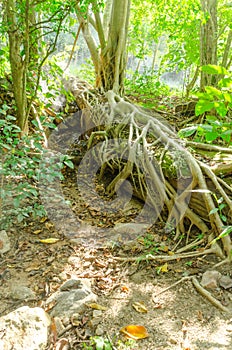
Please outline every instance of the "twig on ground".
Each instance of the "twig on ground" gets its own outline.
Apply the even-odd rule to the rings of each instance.
[[[155,302],[155,298],[160,295],[171,289],[181,283],[187,280],[192,280],[192,282],[197,291],[204,297],[210,301],[214,306],[218,308],[222,311],[225,312],[229,312],[228,308],[224,306],[215,298],[211,295],[211,293],[201,286],[197,279],[193,276],[186,276],[164,289],[158,293],[157,294],[153,294],[152,297],[153,302]]]
[[[177,285],[187,280],[189,280],[193,277],[191,276],[186,276],[182,278],[176,282],[164,289],[158,293],[152,295],[152,298],[155,303],[155,300],[154,299],[158,296],[162,294],[171,289]]]

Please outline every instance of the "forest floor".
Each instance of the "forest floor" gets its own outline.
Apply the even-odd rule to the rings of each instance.
[[[111,347],[98,347],[103,350],[134,350],[138,349],[159,350],[221,350],[232,349],[232,288],[225,289],[219,286],[210,290],[213,296],[228,308],[228,313],[222,312],[196,290],[190,276],[195,276],[200,283],[204,271],[213,269],[220,260],[216,255],[203,255],[199,257],[171,261],[167,263],[151,260],[140,261],[139,257],[150,253],[158,255],[171,255],[173,247],[178,243],[174,239],[175,234],[165,234],[163,223],[157,222],[134,241],[125,242],[122,237],[112,238],[113,243],[95,247],[91,239],[83,244],[78,242],[75,231],[65,235],[47,218],[34,220],[30,218],[26,223],[16,223],[7,231],[11,244],[11,249],[0,260],[0,317],[24,305],[43,307],[47,298],[67,280],[74,278],[91,279],[92,291],[98,296],[97,307],[102,306],[104,310],[94,310],[94,308],[87,306],[77,325],[68,326],[62,337],[76,344],[70,350],[81,349],[96,350],[91,337],[98,336],[107,340]],[[111,228],[115,225],[133,221],[141,209],[141,203],[135,200],[130,208],[112,211],[112,213],[102,211],[101,207],[91,207],[91,201],[96,193],[85,193],[84,201],[78,189],[76,170],[66,169],[63,194],[72,205],[72,209],[79,221],[72,225],[86,224],[86,233],[83,228],[83,236],[87,236],[89,227]],[[149,337],[138,340],[129,340],[119,330],[129,325],[140,325],[146,327]],[[34,301],[14,300],[10,297],[13,286],[18,284],[29,287],[36,296]],[[231,265],[225,264],[215,269],[224,276],[232,277]],[[186,245],[186,237],[182,238],[179,247]],[[45,240],[50,238],[58,240],[52,244]],[[66,224],[65,213],[62,218],[64,228]],[[203,245],[195,248],[199,250],[206,246],[206,241]],[[138,257],[133,263],[126,259]],[[48,345],[48,350],[59,349]],[[192,242],[197,236],[193,237],[187,237]],[[98,322],[94,319],[98,311]]]
[[[86,278],[91,280],[93,292],[98,295],[98,304],[106,308],[100,312],[100,321],[96,326],[93,319],[93,309],[88,306],[82,315],[78,326],[69,328],[62,337],[69,338],[76,337],[76,345],[71,349],[95,349],[91,344],[91,336],[99,335],[109,340],[115,346],[111,349],[124,349],[175,350],[179,349],[192,350],[200,349],[221,350],[232,348],[232,288],[226,290],[221,287],[214,288],[211,292],[222,304],[228,307],[230,313],[223,313],[197,292],[190,279],[185,278],[179,284],[172,286],[175,282],[180,281],[183,277],[194,276],[200,281],[203,273],[207,270],[213,269],[214,265],[220,261],[216,256],[212,255],[170,262],[166,264],[155,261],[117,261],[117,257],[133,257],[151,253],[159,254],[168,253],[169,249],[174,245],[173,236],[167,237],[160,223],[154,224],[144,236],[131,244],[126,244],[122,241],[110,246],[94,248],[79,244],[71,236],[64,238],[49,219],[45,218],[41,220],[31,220],[25,225],[17,224],[8,232],[11,242],[11,250],[5,254],[0,266],[2,273],[6,268],[9,272],[7,278],[1,280],[0,293],[0,314],[3,315],[23,305],[40,306],[47,297],[53,292],[66,280],[72,278]],[[77,188],[75,171],[67,170],[66,179],[63,185],[63,192],[70,201],[75,204],[75,214],[90,225],[100,225],[108,228],[115,222],[123,222],[131,216],[133,221],[133,213],[129,213],[127,218],[123,218],[122,212],[110,216],[103,213],[99,210],[94,210],[83,201]],[[12,286],[19,283],[28,286],[36,295],[36,300],[29,302],[12,300],[9,295]],[[146,339],[129,341],[120,333],[120,329],[130,324],[141,325],[145,327],[149,335]],[[222,274],[231,277],[231,266],[227,264],[217,268]],[[53,244],[47,244],[40,241],[51,237],[59,240]]]

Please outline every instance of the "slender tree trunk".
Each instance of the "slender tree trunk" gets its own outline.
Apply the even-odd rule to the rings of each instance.
[[[201,0],[201,4],[202,10],[204,14],[204,21],[202,21],[200,33],[200,65],[202,66],[210,64],[217,65],[217,34],[218,30],[217,25],[217,0]],[[208,85],[215,85],[216,81],[215,76],[202,71],[201,74],[200,86],[201,90],[204,90],[204,87]]]
[[[29,45],[28,38],[29,34],[28,17],[28,1],[26,1],[25,8],[25,19],[27,19],[27,22],[25,26],[25,33],[24,40],[22,40],[22,36],[21,29],[17,24],[16,13],[16,4],[15,0],[6,0],[6,15],[8,26],[8,31],[10,54],[10,63],[12,75],[13,90],[15,99],[17,119],[17,124],[21,129],[23,133],[27,131],[27,121],[26,114],[27,108],[26,85],[26,78],[27,70],[29,59]],[[21,54],[22,50],[22,46],[24,49],[24,56]]]

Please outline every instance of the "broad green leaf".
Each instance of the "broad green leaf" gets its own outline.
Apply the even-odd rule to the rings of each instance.
[[[208,64],[210,65],[206,65],[201,67],[202,71],[207,73],[210,74],[221,74],[225,75],[230,73],[226,70],[227,69],[221,66],[214,65]]]
[[[226,92],[224,92],[223,95],[224,100],[227,102],[232,103],[232,95],[230,93]]]
[[[72,161],[70,160],[65,160],[64,163],[65,165],[72,169],[74,169],[74,165]]]
[[[225,117],[227,113],[227,109],[226,105],[222,102],[218,102],[220,103],[215,103],[215,108],[218,113],[221,117]]]
[[[229,88],[227,89],[232,88],[232,78],[230,77],[228,78],[224,78],[219,81],[218,86],[220,87],[227,88]]]
[[[207,121],[212,122],[216,122],[218,120],[216,116],[212,115],[207,115],[206,118]]]
[[[205,89],[206,93],[207,93],[220,98],[222,96],[222,92],[216,88],[212,86],[206,86]]]
[[[211,142],[217,139],[220,135],[216,132],[209,132],[211,133],[207,133],[205,134],[205,138],[207,142]]]
[[[214,104],[213,102],[200,100],[201,101],[197,102],[195,109],[195,112],[196,116],[200,115],[204,113],[213,109],[214,108]]]
[[[197,131],[198,127],[199,126],[194,125],[193,126],[187,127],[183,129],[181,129],[178,133],[178,134],[180,138],[184,138],[188,137],[192,135]]]

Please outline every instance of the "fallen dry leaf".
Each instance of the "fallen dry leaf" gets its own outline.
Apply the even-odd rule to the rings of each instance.
[[[142,339],[149,337],[149,335],[145,327],[140,325],[128,325],[120,329],[120,332],[126,335],[126,336],[135,340]]]
[[[49,238],[45,239],[40,239],[39,242],[46,244],[52,244],[57,242],[60,240],[57,238]]]
[[[122,292],[124,292],[128,293],[129,292],[129,288],[126,286],[122,286],[121,288]]]
[[[32,232],[32,233],[36,235],[42,232],[42,230],[40,229],[38,230],[36,230]]]
[[[143,302],[136,302],[132,304],[133,307],[137,312],[142,313],[147,313],[148,311]]]
[[[50,222],[46,222],[45,225],[46,229],[48,229],[48,230],[54,227],[54,224]]]
[[[157,267],[157,274],[161,273],[160,272],[164,273],[168,272],[168,263],[165,263],[164,265]]]
[[[47,217],[43,217],[40,221],[40,223],[43,223],[47,220],[49,219]]]
[[[96,310],[100,310],[104,311],[108,309],[107,308],[99,304],[95,303],[89,303],[91,304],[86,304],[87,306],[91,308]]]

